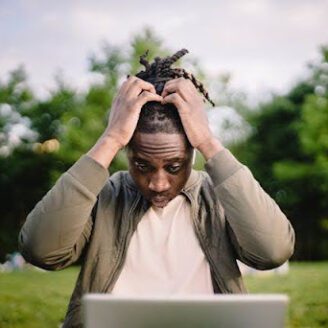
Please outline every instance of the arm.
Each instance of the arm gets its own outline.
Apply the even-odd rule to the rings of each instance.
[[[293,253],[294,245],[294,231],[289,221],[272,198],[266,193],[255,179],[249,169],[237,161],[237,160],[228,150],[224,150],[213,157],[207,162],[205,167],[213,182],[216,194],[224,209],[227,221],[227,229],[239,259],[247,265],[260,269],[268,269],[279,266],[289,259]]]
[[[35,265],[48,269],[59,269],[69,265],[77,260],[90,236],[92,227],[92,220],[91,213],[97,199],[97,196],[108,178],[108,171],[95,161],[88,156],[83,156],[80,160],[75,163],[67,172],[63,174],[53,187],[34,208],[28,216],[19,234],[19,247],[26,260]]]
[[[181,120],[190,143],[201,152],[207,161],[206,168],[213,182],[216,194],[224,209],[227,220],[227,230],[238,257],[247,264],[260,269],[272,268],[283,263],[292,255],[294,244],[294,232],[289,222],[272,198],[265,192],[254,178],[248,168],[237,161],[234,157],[213,135],[210,130],[202,99],[193,85],[189,80],[180,78],[166,83],[162,94],[164,103],[172,103],[177,107]]]
[[[135,77],[130,77],[121,87],[113,103],[108,125],[105,131],[91,150],[71,167],[67,172],[63,174],[54,186],[35,207],[28,216],[19,235],[19,247],[26,260],[38,266],[48,269],[60,269],[69,265],[78,259],[90,237],[92,229],[92,211],[96,203],[98,195],[108,179],[108,168],[117,152],[128,143],[135,129],[142,106],[149,101],[161,101],[162,97],[156,94],[154,87],[150,84]]]

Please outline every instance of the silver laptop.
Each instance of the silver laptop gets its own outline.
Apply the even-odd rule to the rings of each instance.
[[[286,295],[262,295],[258,294],[248,295],[239,294],[235,295],[168,296],[130,297],[112,296],[109,294],[88,294],[83,297],[83,307],[84,327],[89,328],[144,328],[165,327],[172,328],[177,327],[188,328],[201,327],[210,328],[214,327],[233,328],[280,328],[284,327],[288,298]]]

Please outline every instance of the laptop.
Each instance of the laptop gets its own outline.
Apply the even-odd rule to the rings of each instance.
[[[177,327],[186,328],[204,327],[209,328],[215,327],[230,328],[280,328],[284,327],[288,298],[286,295],[266,295],[256,294],[250,295],[244,294],[224,295],[152,296],[133,297],[121,296],[113,296],[109,294],[86,294],[83,298],[83,309],[84,327],[89,328],[153,328],[166,327],[173,328]]]

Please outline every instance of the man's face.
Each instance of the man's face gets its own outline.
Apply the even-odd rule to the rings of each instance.
[[[182,134],[175,134],[159,133],[151,134],[136,132],[129,145],[128,155],[129,163],[129,171],[138,188],[145,198],[150,201],[153,206],[164,208],[168,202],[178,195],[188,179],[190,175],[192,167],[192,160],[193,150],[187,142],[186,136]]]

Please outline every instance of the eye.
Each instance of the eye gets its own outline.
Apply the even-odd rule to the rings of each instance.
[[[141,172],[146,173],[144,172],[149,172],[151,170],[151,166],[145,163],[140,162],[136,161],[135,160],[134,164],[137,169]]]
[[[182,165],[178,164],[172,164],[174,165],[170,165],[166,167],[166,171],[169,173],[174,174],[178,172],[180,170]]]

